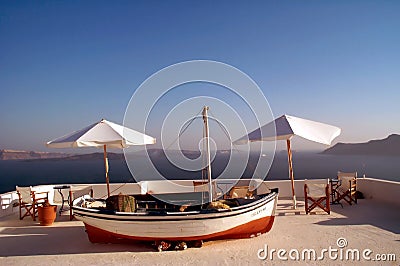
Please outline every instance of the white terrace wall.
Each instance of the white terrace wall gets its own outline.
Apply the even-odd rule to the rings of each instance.
[[[14,213],[19,211],[18,202],[18,196],[16,191],[12,191],[0,195],[0,217],[6,216]],[[140,183],[131,183],[127,184],[110,184],[110,188],[111,194],[117,194],[121,193],[126,194],[138,194],[142,192]],[[73,190],[77,190],[85,188],[89,186],[93,188],[95,198],[107,198],[107,191],[106,184],[70,184]],[[37,191],[49,191],[49,201],[52,203],[61,204],[61,196],[58,191],[54,189],[54,186],[60,186],[58,185],[42,185],[33,187]],[[61,190],[66,201],[69,193],[69,188]]]
[[[279,198],[281,199],[285,199],[292,198],[292,193],[291,184],[290,180],[273,180],[271,181],[264,181],[263,183],[270,189],[275,188],[279,188]],[[304,181],[306,180],[296,180],[294,181],[295,187],[295,194],[297,199],[305,198],[304,197]],[[315,180],[328,182],[328,179],[313,179]],[[263,192],[264,190],[261,186],[258,190],[258,193]]]
[[[369,178],[357,178],[357,190],[361,191],[366,199],[370,199],[389,203],[400,206],[400,202],[399,198],[400,192],[400,182],[389,181]],[[150,191],[154,193],[165,193],[170,191],[171,186],[166,185],[158,181],[144,181],[139,183],[117,184],[110,184],[110,190],[112,195],[121,193],[126,194],[144,194]],[[290,180],[278,180],[276,181],[265,181],[258,187],[257,192],[260,193],[266,192],[270,189],[275,188],[279,188],[279,198],[291,198],[292,196]],[[0,194],[0,217],[8,215],[13,213],[18,212],[18,197],[16,192],[12,191],[4,194]],[[89,186],[93,187],[95,198],[107,198],[106,184],[77,184],[70,186],[75,190]],[[61,203],[61,197],[57,191],[53,189],[54,185],[35,186],[36,190],[50,191],[49,196],[50,201],[56,203]],[[304,180],[295,180],[295,192],[298,199],[304,198]],[[174,182],[183,186],[180,192],[189,192],[194,191],[193,187],[193,182],[189,180],[179,180]],[[242,180],[236,185],[246,185],[250,181]],[[62,191],[66,199],[68,195],[68,188]]]
[[[371,178],[357,178],[357,190],[363,193],[364,198],[369,199],[378,200],[376,201],[386,202],[390,204],[394,204],[400,206],[400,182],[391,181],[375,179]]]

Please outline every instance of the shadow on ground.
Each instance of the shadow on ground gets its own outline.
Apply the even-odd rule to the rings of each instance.
[[[396,234],[400,234],[400,213],[398,207],[380,202],[375,202],[372,200],[359,200],[357,204],[349,205],[344,203],[342,208],[340,205],[333,205],[332,208],[333,211],[343,216],[339,218],[334,218],[323,221],[318,222],[315,224],[331,226],[332,225],[336,226],[339,225],[371,225],[391,232]]]
[[[149,243],[132,242],[121,244],[94,244],[89,241],[83,225],[77,221],[59,221],[51,226],[40,226],[38,223],[26,218],[21,221],[16,217],[8,222],[12,225],[7,226],[3,221],[0,221],[0,256],[4,257],[9,256],[53,255],[70,254],[101,253],[124,252],[143,252],[154,251],[154,249]]]

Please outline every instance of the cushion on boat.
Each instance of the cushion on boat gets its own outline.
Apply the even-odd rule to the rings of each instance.
[[[124,195],[120,193],[119,195],[113,195],[106,199],[106,209],[121,212],[135,212],[136,210],[136,201],[134,197],[129,195]]]

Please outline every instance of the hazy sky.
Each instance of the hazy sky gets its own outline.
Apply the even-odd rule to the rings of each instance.
[[[220,61],[233,66],[246,73],[259,85],[269,102],[274,116],[289,114],[342,127],[342,134],[334,142],[362,142],[370,139],[383,138],[392,133],[400,133],[400,1],[258,1],[141,1],[0,1],[0,149],[49,150],[44,147],[44,142],[81,128],[103,118],[122,124],[126,106],[133,93],[149,76],[165,67],[183,61],[201,59]],[[183,101],[185,94],[170,93],[160,103],[152,117],[164,117],[180,96]],[[320,145],[298,141],[294,149],[321,149]],[[213,96],[226,100],[232,95],[215,87]],[[203,94],[207,96],[211,90],[206,89],[202,92],[196,91],[188,96]]]

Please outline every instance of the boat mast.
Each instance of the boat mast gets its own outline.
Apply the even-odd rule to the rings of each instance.
[[[202,115],[203,115],[204,127],[205,131],[206,145],[206,165],[208,181],[209,198],[209,202],[211,202],[213,201],[213,197],[211,173],[211,167],[210,148],[209,135],[208,116],[208,111],[209,107],[204,105]]]

